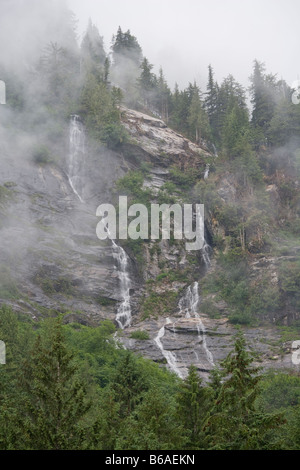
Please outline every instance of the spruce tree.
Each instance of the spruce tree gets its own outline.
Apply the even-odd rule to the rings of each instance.
[[[252,353],[247,351],[245,339],[242,333],[238,332],[235,339],[234,348],[228,355],[222,364],[223,370],[223,382],[220,388],[218,395],[207,419],[204,429],[207,434],[207,441],[210,449],[247,450],[264,449],[268,448],[268,441],[266,437],[267,432],[280,426],[283,422],[282,414],[268,414],[257,405],[257,400],[260,390],[259,384],[262,378],[260,368],[253,366],[254,359]]]
[[[151,387],[144,396],[142,401],[131,416],[122,423],[121,431],[117,443],[117,449],[132,450],[176,450],[185,448],[186,444],[186,433],[183,425],[176,417],[174,404],[170,398],[164,395],[162,391],[155,387]]]
[[[156,78],[152,71],[153,65],[148,62],[147,58],[144,58],[142,63],[140,67],[141,72],[140,76],[138,80],[138,85],[140,92],[141,97],[143,101],[143,103],[147,108],[153,102],[153,98],[155,93]]]
[[[84,421],[90,407],[85,386],[80,379],[73,355],[67,346],[65,341],[61,319],[57,318],[50,326],[45,337],[39,335],[31,352],[31,357],[24,364],[24,375],[20,382],[25,394],[22,403],[22,428],[27,449],[36,450],[73,450],[85,448],[85,440],[88,430]]]
[[[109,63],[105,53],[103,39],[100,35],[97,27],[92,23],[90,18],[87,29],[83,38],[81,45],[81,73],[84,69],[86,74],[93,73],[105,81],[107,81],[108,71],[109,67],[108,66]]]
[[[189,368],[188,376],[180,386],[179,392],[177,396],[177,412],[180,420],[188,434],[187,448],[192,449],[203,449],[205,446],[204,439],[203,426],[208,412],[212,404],[212,392],[208,387],[204,387],[195,366],[191,365]]]
[[[120,415],[122,418],[130,415],[142,398],[142,393],[148,389],[147,380],[142,371],[141,368],[136,359],[131,352],[126,351],[120,361],[116,369],[115,374],[110,386],[114,393],[115,400],[120,403]]]
[[[206,109],[214,140],[217,141],[218,139],[218,84],[214,80],[214,76],[213,69],[211,65],[209,65],[208,70],[209,71],[208,76],[208,81],[206,94],[205,101],[205,109]]]

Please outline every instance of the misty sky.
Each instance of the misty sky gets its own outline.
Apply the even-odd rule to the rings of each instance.
[[[215,71],[215,77],[219,82],[230,73],[244,86],[248,86],[248,78],[252,72],[252,65],[255,58],[266,63],[267,72],[277,73],[279,78],[284,78],[290,85],[300,77],[299,51],[300,37],[300,0],[115,0],[68,0],[68,4],[78,18],[79,33],[82,34],[90,17],[97,26],[105,41],[106,51],[110,46],[112,34],[116,33],[119,24],[123,30],[129,29],[137,38],[143,50],[144,55],[156,66],[155,73],[161,65],[172,90],[176,80],[182,89],[195,79],[205,91],[207,79],[207,67],[210,62]]]

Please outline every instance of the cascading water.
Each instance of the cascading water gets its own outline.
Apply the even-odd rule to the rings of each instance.
[[[213,367],[214,365],[213,356],[207,347],[205,327],[197,310],[200,301],[199,292],[199,282],[195,282],[188,287],[184,295],[180,300],[178,304],[180,316],[184,316],[186,318],[191,318],[192,316],[197,319],[197,326],[199,341],[200,339],[208,361]],[[155,338],[155,342],[166,359],[170,368],[180,377],[182,378],[182,372],[178,369],[176,355],[170,351],[164,350],[161,340],[165,333],[165,327],[163,326],[159,331],[157,337]],[[208,269],[210,265],[210,251],[211,249],[204,236],[203,241],[203,245],[201,251],[202,256],[206,269]],[[200,222],[200,226],[202,223],[204,228],[204,221],[200,211],[199,210]],[[176,322],[173,322],[173,332],[176,336]],[[199,354],[194,349],[194,353],[197,360],[199,362]],[[172,323],[168,318],[165,323]]]
[[[217,159],[218,157],[218,155],[217,150],[214,144],[212,144],[213,146],[214,155]]]
[[[179,313],[184,314],[186,318],[190,318],[193,316],[197,319],[197,323],[198,335],[199,339],[202,339],[202,344],[207,358],[210,364],[214,365],[213,357],[207,346],[206,339],[206,333],[204,325],[198,312],[197,313],[198,305],[200,300],[199,293],[199,286],[198,282],[194,282],[191,286],[188,287],[185,294],[181,299],[178,305],[179,307]],[[198,358],[198,354],[194,351],[197,358]]]
[[[206,168],[204,174],[204,179],[206,180],[208,178],[210,169],[210,165],[209,162],[206,166]]]
[[[69,144],[69,148],[68,177],[69,183],[73,191],[80,201],[80,202],[84,202],[83,199],[82,172],[84,163],[85,149],[85,137],[84,130],[82,124],[78,115],[72,115],[70,121]]]
[[[197,325],[198,335],[202,340],[203,347],[206,354],[207,358],[211,365],[214,365],[213,357],[207,346],[206,339],[206,335],[205,328],[200,316],[197,311],[198,305],[200,300],[199,293],[199,286],[198,282],[194,282],[191,286],[188,287],[185,294],[181,299],[178,305],[180,313],[185,315],[185,318],[191,318],[192,314],[198,320]],[[198,357],[197,353],[195,357]]]
[[[165,326],[163,326],[158,332],[158,333],[154,340],[156,344],[161,351],[162,354],[165,358],[171,370],[177,374],[180,378],[183,378],[181,372],[177,366],[177,359],[175,354],[170,351],[164,349],[163,345],[161,341],[165,333]],[[171,323],[170,319],[168,317],[165,324]]]
[[[70,121],[70,129],[69,136],[70,144],[68,168],[68,179],[71,187],[74,193],[82,203],[84,202],[83,197],[83,175],[85,155],[85,136],[84,129],[79,116],[77,115],[72,115]],[[123,300],[122,300],[117,312],[116,319],[118,326],[122,329],[130,325],[131,321],[130,293],[131,283],[128,268],[128,257],[123,248],[116,244],[112,238],[112,242],[113,256],[117,263],[118,269],[118,275],[120,282],[120,293]]]
[[[121,296],[123,299],[118,309],[116,318],[119,328],[123,329],[131,325],[131,315],[130,294],[131,282],[128,269],[128,257],[124,249],[118,245],[112,239],[113,249],[113,255],[117,262],[119,269],[118,273],[119,277],[120,283]]]
[[[200,227],[203,227],[203,245],[201,251],[202,258],[205,264],[206,269],[208,269],[210,265],[210,251],[211,249],[209,245],[206,240],[205,235],[205,227],[204,218],[202,214],[200,209],[198,209],[198,214],[200,221]]]

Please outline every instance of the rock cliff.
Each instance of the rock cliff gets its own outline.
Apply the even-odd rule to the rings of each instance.
[[[100,241],[96,235],[96,209],[99,204],[116,201],[116,182],[130,172],[145,168],[142,190],[149,190],[149,202],[185,201],[185,196],[179,192],[176,183],[181,176],[195,175],[197,180],[203,180],[208,164],[216,158],[204,144],[200,147],[173,131],[162,120],[121,107],[122,120],[130,138],[118,151],[109,150],[86,139],[83,161],[79,175],[81,198],[72,189],[68,173],[70,153],[70,130],[67,124],[63,130],[64,137],[57,143],[60,153],[56,163],[38,164],[32,160],[26,140],[26,134],[19,136],[14,149],[1,145],[2,164],[0,186],[6,190],[1,200],[1,244],[0,263],[7,291],[14,291],[13,295],[2,295],[1,303],[11,304],[15,310],[37,319],[52,312],[62,312],[67,322],[77,322],[93,326],[106,319],[116,322],[116,315],[123,301],[120,277],[120,267],[116,261],[116,254],[110,241]],[[228,321],[228,307],[224,301],[214,301],[218,314],[215,318],[201,312],[202,301],[201,280],[206,271],[215,269],[214,256],[210,244],[213,234],[224,235],[221,223],[212,220],[208,212],[206,216],[206,252],[186,252],[182,241],[146,241],[140,245],[138,255],[133,245],[123,245],[128,257],[127,269],[130,281],[131,326],[118,331],[118,337],[124,346],[167,366],[184,378],[190,364],[195,364],[203,377],[226,356],[232,344],[235,327]],[[283,342],[280,330],[271,324],[255,328],[243,327],[249,343],[258,354],[256,361],[264,367],[298,368],[291,363],[291,342]],[[267,256],[253,259],[252,272],[259,277],[261,270],[269,271],[271,282],[277,283],[276,259]],[[218,188],[219,196],[226,202],[237,197],[229,174]],[[196,198],[190,202],[202,203]]]

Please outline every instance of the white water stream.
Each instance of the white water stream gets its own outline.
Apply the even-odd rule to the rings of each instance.
[[[79,116],[77,115],[72,115],[70,119],[69,142],[68,177],[69,183],[74,193],[83,204],[84,202],[83,195],[84,191],[82,174],[83,175],[85,156],[85,136],[84,129]],[[122,299],[117,312],[116,319],[119,327],[123,329],[130,326],[131,320],[130,292],[131,284],[129,273],[129,266],[128,257],[124,249],[115,243],[115,241],[111,239],[112,244],[113,256],[116,261],[118,272],[118,276],[120,283],[120,295]]]
[[[69,151],[68,172],[67,174],[70,186],[75,194],[82,203],[84,202],[83,200],[82,169],[84,164],[85,148],[85,136],[82,124],[78,115],[72,115],[70,122],[69,145]]]
[[[197,319],[197,323],[198,337],[202,344],[207,360],[213,367],[214,365],[213,355],[208,348],[206,340],[206,330],[198,311],[200,299],[199,294],[199,282],[195,282],[188,287],[184,295],[178,303],[179,313],[182,317],[189,318],[193,317]],[[166,359],[171,370],[173,370],[178,376],[182,378],[182,373],[178,367],[176,355],[170,351],[165,350],[161,341],[165,333],[165,327],[163,326],[159,331],[157,337],[155,338],[155,342]],[[204,237],[202,250],[201,251],[202,256],[206,269],[208,269],[210,265],[210,247],[206,241],[205,237]],[[173,322],[173,333],[176,334],[176,322]],[[199,356],[196,350],[193,351],[197,360],[199,363]],[[165,323],[169,323],[171,322],[168,318]]]

